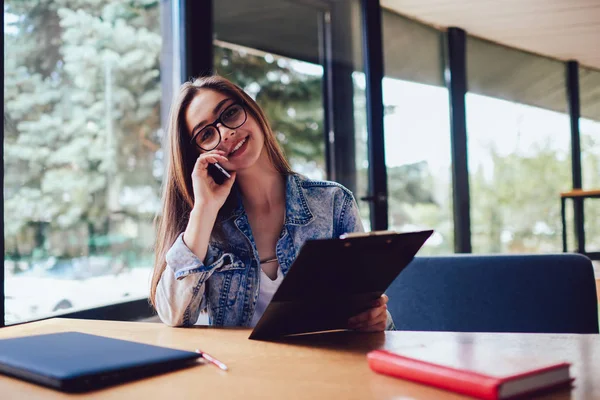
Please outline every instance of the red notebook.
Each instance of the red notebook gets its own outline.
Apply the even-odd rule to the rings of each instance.
[[[570,363],[553,361],[551,357],[527,354],[526,350],[509,351],[487,348],[481,343],[437,342],[432,344],[409,347],[396,352],[377,350],[368,353],[367,357],[370,368],[376,372],[433,386],[482,399],[504,399],[522,396],[551,388],[568,386],[572,381],[569,372]]]

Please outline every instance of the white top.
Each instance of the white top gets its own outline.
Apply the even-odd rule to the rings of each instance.
[[[251,323],[251,327],[255,327],[258,322],[262,316],[267,306],[270,302],[274,294],[280,285],[283,279],[283,275],[280,267],[278,267],[276,280],[271,280],[264,272],[261,267],[260,278],[260,285],[259,294]]]

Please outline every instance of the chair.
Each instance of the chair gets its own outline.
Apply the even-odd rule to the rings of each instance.
[[[386,292],[390,299],[388,307],[398,330],[487,332],[576,333],[599,333],[598,308],[592,263],[587,257],[576,254],[548,255],[456,255],[440,257],[416,257],[398,277]]]

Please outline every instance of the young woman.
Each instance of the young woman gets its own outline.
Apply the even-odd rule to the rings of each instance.
[[[257,323],[277,288],[289,269],[304,241],[316,238],[335,238],[344,233],[363,230],[357,207],[350,191],[336,183],[310,180],[292,171],[279,146],[263,112],[256,102],[237,86],[222,77],[210,76],[183,84],[171,109],[169,128],[168,165],[164,183],[162,214],[159,218],[154,269],[150,298],[163,322],[172,326],[187,326],[195,324],[202,310],[207,310],[211,324],[218,326],[253,326]],[[387,310],[387,295],[373,302],[372,308],[348,320],[348,328],[364,331],[377,331],[394,328]],[[211,163],[220,163],[232,176],[219,186],[211,176],[208,169]]]

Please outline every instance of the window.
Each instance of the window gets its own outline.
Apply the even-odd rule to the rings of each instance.
[[[469,89],[466,100],[470,190],[471,194],[472,245],[474,253],[531,253],[558,252],[562,251],[559,192],[570,190],[572,184],[571,170],[569,117],[566,113],[565,68],[563,63],[507,48],[469,36],[467,40],[467,69]]]
[[[425,244],[421,254],[447,254],[453,252],[453,229],[451,164],[449,122],[448,93],[446,88],[402,80],[385,78],[383,86],[384,90],[384,104],[388,110],[384,118],[389,201],[389,229],[400,231],[413,231],[433,228],[436,232]]]
[[[97,1],[68,6],[43,1],[33,9],[30,3],[13,0],[4,2],[5,83],[4,178],[6,324],[50,316],[57,313],[147,297],[153,258],[154,229],[151,222],[159,207],[159,189],[162,170],[160,143],[161,77],[159,59],[162,44],[159,1],[136,0],[127,2]]]
[[[326,174],[324,147],[322,81],[323,69],[319,63],[319,10],[297,2],[288,2],[284,5],[272,0],[259,0],[267,11],[256,15],[257,4],[227,0],[214,3],[215,32],[214,61],[215,72],[230,79],[244,89],[262,107],[294,170],[317,179],[324,179]]]
[[[369,166],[364,164],[366,157],[366,142],[359,142],[365,130],[365,104],[361,100],[361,90],[353,85],[353,73],[362,69],[359,1],[334,2],[294,0],[283,2],[276,0],[261,0],[250,2],[224,0],[214,3],[215,47],[215,71],[238,84],[254,97],[265,111],[295,171],[317,179],[333,179],[345,185],[359,198],[367,193],[360,174]],[[359,202],[363,223],[368,227],[368,204]],[[330,130],[334,139],[329,149],[325,138],[330,138]],[[328,174],[328,163],[336,173]]]
[[[451,161],[448,92],[442,79],[442,36],[438,30],[400,16],[391,11],[384,10],[382,15],[384,43],[385,77],[383,81],[383,99],[385,110],[384,122],[389,205],[389,228],[398,231],[410,231],[434,228],[435,233],[426,243],[419,254],[441,254],[453,252],[453,230]]]

